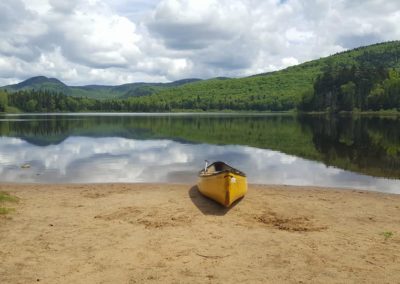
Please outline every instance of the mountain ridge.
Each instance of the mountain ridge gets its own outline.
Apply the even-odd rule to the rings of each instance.
[[[10,92],[29,90],[37,90],[44,91],[44,90],[61,93],[69,96],[95,98],[101,99],[116,98],[123,98],[146,95],[149,95],[164,88],[174,87],[199,81],[202,79],[194,78],[187,78],[165,83],[157,82],[158,83],[140,82],[129,83],[118,85],[100,85],[95,84],[79,86],[69,86],[60,80],[56,78],[47,77],[42,75],[38,75],[27,79],[16,84],[8,85],[0,87],[0,89],[6,90]]]
[[[400,41],[391,41],[357,48],[337,53],[330,56],[313,60],[281,70],[239,78],[232,78],[218,77],[205,80],[197,79],[185,79],[167,83],[149,83],[141,82],[112,86],[94,85],[66,87],[66,94],[77,97],[85,97],[97,99],[109,98],[114,99],[127,99],[126,105],[136,105],[138,109],[143,109],[155,111],[182,110],[190,109],[205,110],[220,110],[224,109],[237,110],[268,110],[279,111],[293,109],[297,107],[304,93],[312,89],[315,81],[329,66],[356,66],[360,68],[371,66],[381,66],[386,69],[393,69],[400,70]],[[58,82],[50,79],[48,85],[53,86]],[[14,85],[3,87],[12,89]],[[58,84],[59,88],[64,86]]]

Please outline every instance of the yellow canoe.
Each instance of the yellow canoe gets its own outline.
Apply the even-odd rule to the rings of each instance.
[[[198,190],[205,196],[212,199],[226,207],[229,207],[232,203],[241,198],[247,193],[247,179],[244,173],[222,162],[215,162],[206,167],[198,173]]]

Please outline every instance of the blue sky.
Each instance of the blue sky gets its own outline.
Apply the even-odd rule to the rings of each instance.
[[[0,4],[0,85],[14,83],[36,75],[55,77],[71,85],[94,84],[117,84],[141,81],[163,82],[191,77],[204,78],[219,76],[230,76],[235,77],[276,70],[355,47],[384,41],[400,39],[400,1],[360,0],[158,0],[2,0]]]

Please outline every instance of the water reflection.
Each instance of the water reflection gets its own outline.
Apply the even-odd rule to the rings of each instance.
[[[399,188],[400,168],[400,123],[398,119],[335,117],[308,117],[257,115],[161,115],[153,116],[139,115],[81,115],[0,116],[0,179],[6,181],[39,182],[194,182],[196,173],[204,159],[226,161],[248,172],[251,183],[264,183],[356,187],[395,192]],[[27,162],[31,164],[31,169],[20,169],[21,164]],[[373,177],[386,177],[392,180]]]
[[[326,166],[322,164],[288,155],[274,151],[245,146],[223,146],[204,144],[185,144],[168,140],[137,140],[122,138],[101,138],[71,137],[59,144],[45,147],[36,146],[20,139],[3,137],[0,141],[0,176],[2,181],[7,182],[21,181],[28,182],[71,182],[75,183],[88,182],[177,182],[194,183],[196,179],[196,174],[203,162],[204,158],[211,158],[217,160],[223,160],[238,167],[248,173],[249,183],[267,184],[309,185],[351,187],[399,193],[399,181],[382,179],[365,176]],[[21,163],[29,163],[32,168],[26,169],[20,168]]]
[[[301,117],[301,123],[308,126],[312,130],[315,149],[321,154],[321,160],[328,165],[334,165],[338,167],[370,175],[396,178],[400,178],[400,120],[393,118],[381,118],[377,117],[359,118],[355,118],[350,116],[338,117],[320,117]]]

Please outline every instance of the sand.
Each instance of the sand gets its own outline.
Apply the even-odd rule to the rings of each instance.
[[[225,209],[200,195],[195,187],[190,185],[147,184],[33,185],[1,184],[0,191],[6,191],[20,198],[20,203],[8,205],[15,208],[14,212],[0,218],[0,283],[225,283],[400,283],[400,195],[394,195],[361,191],[279,186],[250,186],[248,195],[229,209]]]

